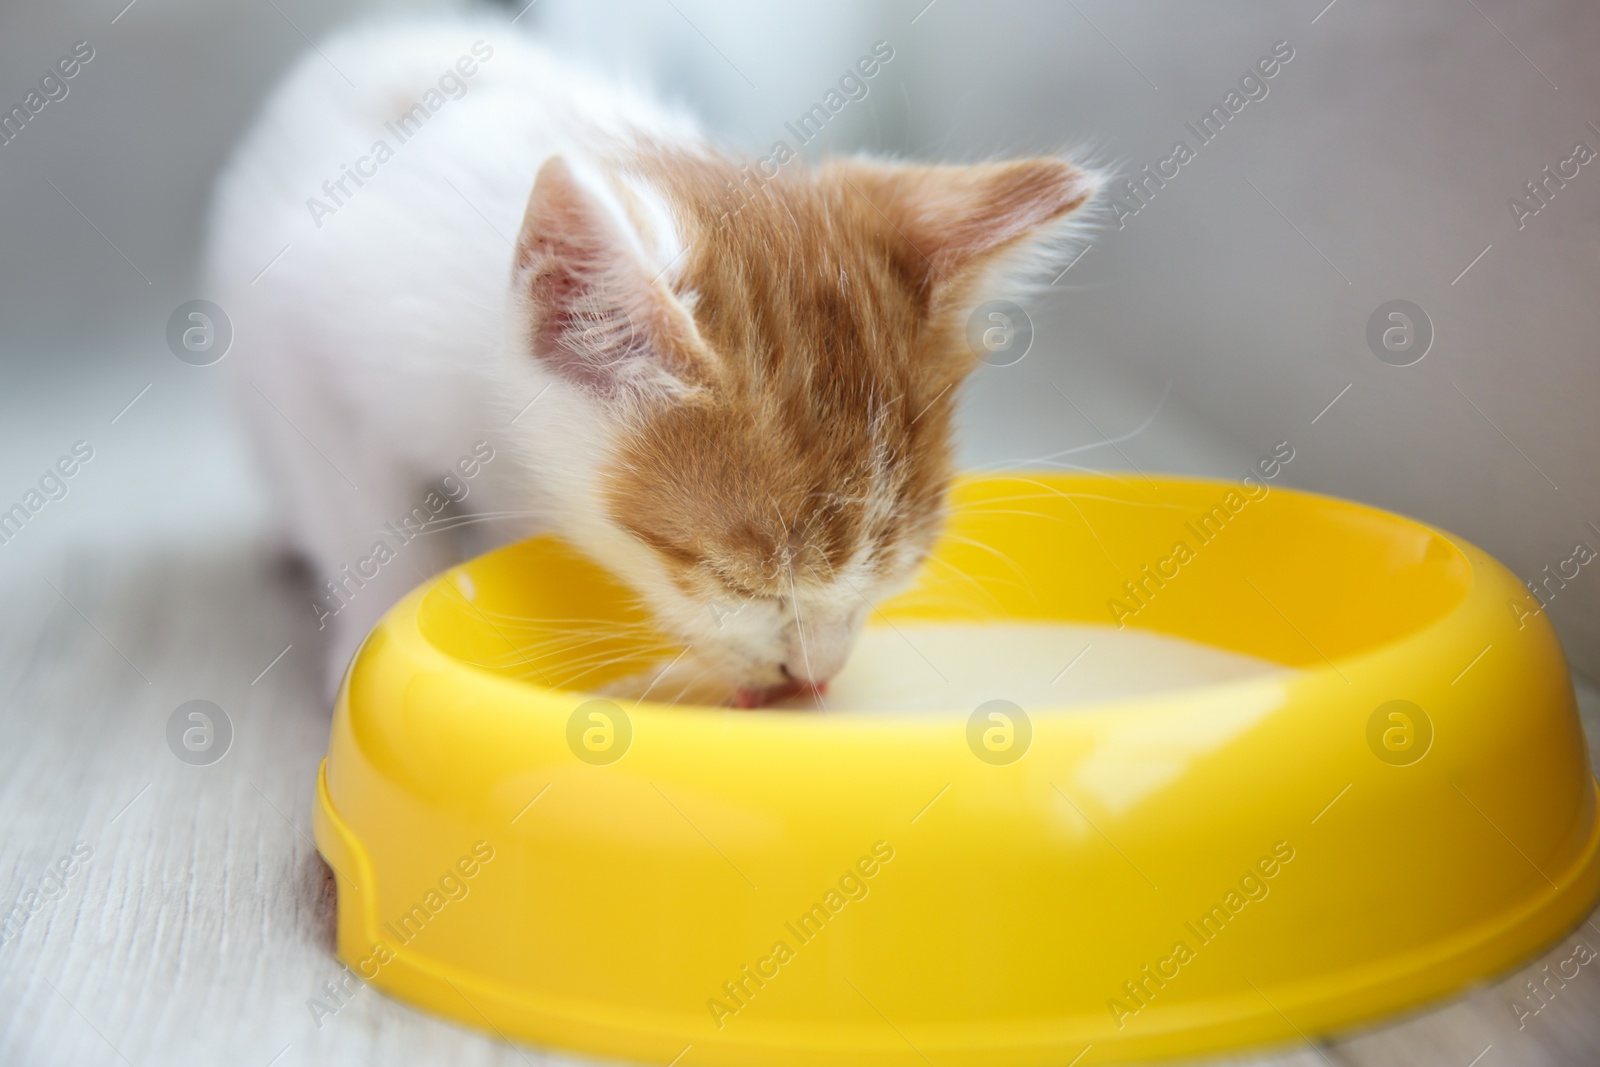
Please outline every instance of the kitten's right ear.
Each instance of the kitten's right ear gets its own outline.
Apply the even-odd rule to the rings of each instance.
[[[968,281],[987,276],[1003,290],[1026,285],[1036,275],[1051,268],[1071,225],[1068,220],[1091,200],[1100,186],[1100,177],[1056,157],[1044,157],[971,165],[883,165],[852,163],[851,186],[866,193],[877,214],[896,220],[896,229],[926,264],[924,283],[938,298],[948,293],[971,297]]]
[[[710,364],[691,317],[660,280],[661,268],[651,269],[641,242],[615,198],[602,188],[586,189],[563,158],[549,158],[538,171],[517,242],[512,282],[525,310],[526,342],[532,357],[562,378],[608,400],[633,400],[692,396],[707,379]]]

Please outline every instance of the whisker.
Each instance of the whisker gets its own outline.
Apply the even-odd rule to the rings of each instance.
[[[672,646],[664,638],[650,639],[644,636],[575,633],[541,637],[515,643],[514,648],[518,654],[537,655],[551,658],[572,656],[602,645],[614,648]]]
[[[814,678],[805,634],[799,611],[798,599],[796,595],[792,560],[787,560],[792,603],[798,636],[801,644],[803,657],[805,661],[807,677]],[[823,710],[828,710],[819,692],[815,697]]]
[[[1085,493],[1070,493],[1048,485],[1035,479],[1018,479],[1029,484],[1033,484],[1044,490],[1046,495],[1071,500],[1075,498],[1082,499],[1095,499],[1138,506],[1158,506],[1181,510],[1179,505],[1162,502],[1152,502],[1146,503]]]
[[[1032,587],[1027,575],[1008,555],[995,547],[978,540],[958,534],[946,532],[945,537],[958,543],[965,544],[990,553],[1010,567],[1017,576],[1023,588],[1029,591],[1033,598],[1037,603],[1037,594],[1032,592]]]
[[[671,662],[666,665],[651,683],[637,699],[642,703],[648,696],[650,692],[659,681],[668,674],[671,670],[690,650],[691,646],[686,646]]]
[[[662,703],[677,704],[682,703],[686,694],[700,684],[701,680],[712,674],[712,668],[704,667],[692,676],[678,691],[673,697]],[[718,703],[727,703],[731,694],[716,699]],[[710,703],[710,700],[696,700],[695,703]]]
[[[1094,527],[1074,501],[1068,498],[1068,504],[1076,511],[1086,527],[1112,566],[1114,571],[1120,573],[1121,569],[1098,534]]]
[[[533,653],[521,658],[507,657],[504,661],[493,665],[504,669],[538,661],[546,667],[562,673],[578,671],[602,662],[613,662],[623,660],[646,660],[657,654],[663,654],[670,650],[670,646],[660,646],[656,648],[640,648],[618,649],[611,647],[600,649],[578,657],[568,657],[559,653]]]
[[[961,513],[962,518],[977,515],[991,515],[1018,516],[1055,522],[1066,522],[1062,516],[1049,514],[1044,512],[997,508],[975,508]]]
[[[1004,614],[1004,607],[997,597],[983,586],[982,582],[964,569],[957,566],[949,561],[935,557],[931,557],[926,561],[930,564],[944,567],[953,572],[960,578],[971,584],[979,593],[987,598],[993,605],[997,612]],[[925,596],[929,595],[921,590],[912,590],[907,596],[916,597],[919,592],[923,592]],[[1022,589],[1021,583],[1006,583],[1015,584]]]
[[[507,612],[489,611],[485,610],[485,614],[500,619],[544,624],[566,628],[583,626],[600,627],[630,628],[647,627],[653,624],[643,619],[635,620],[610,618],[568,617],[547,617]]]
[[[966,502],[949,508],[949,514],[961,514],[975,508],[1001,503],[1008,503],[1067,497],[1082,499],[1091,499],[1127,504],[1131,506],[1158,507],[1181,510],[1181,505],[1163,501],[1133,500],[1083,492],[1069,492],[1045,485],[1034,479],[1017,479],[1028,483],[1042,486],[1048,491],[1032,494],[1020,494],[1003,497],[987,498]],[[1138,488],[1130,484],[1129,488]]]
[[[1172,384],[1170,378],[1164,385],[1162,394],[1152,412],[1138,427],[1126,434],[1062,450],[1039,457],[1006,462],[998,466],[1003,467],[1012,463],[1021,464],[1037,463],[1052,460],[1097,448],[1118,444],[1132,439],[1147,430],[1161,412],[1170,392]],[[982,471],[996,468],[984,467],[977,470]]]
[[[1136,484],[1120,476],[1114,471],[1106,468],[1092,467],[1050,459],[1009,461],[976,469],[979,473],[1000,474],[1034,470],[1041,466],[1090,474],[1111,480],[1131,489],[1137,488]]]
[[[432,515],[416,525],[419,532],[436,532],[429,527],[448,529],[468,523],[507,518],[517,518],[540,519],[546,516],[542,512],[527,510],[500,510],[496,511],[471,512],[455,515]],[[404,526],[404,519],[415,515],[414,510],[397,521],[399,525]],[[426,510],[419,506],[419,510]]]

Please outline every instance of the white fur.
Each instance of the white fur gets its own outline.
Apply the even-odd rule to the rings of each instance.
[[[575,68],[496,22],[450,21],[357,28],[320,44],[282,82],[230,162],[216,191],[208,256],[212,294],[233,320],[236,341],[224,364],[276,491],[286,536],[312,563],[320,586],[371,553],[385,523],[413,510],[480,438],[492,442],[497,456],[468,486],[467,510],[504,519],[477,526],[479,548],[548,527],[561,530],[625,574],[649,569],[653,562],[601,519],[594,468],[606,451],[612,426],[590,398],[541,369],[527,354],[508,299],[513,250],[534,177],[543,161],[559,153],[580,177],[594,172],[597,148],[640,129],[665,142],[700,143],[692,122]],[[346,605],[331,620],[330,679],[336,682],[363,634],[404,590],[457,559],[462,549],[443,533],[419,536],[361,587],[345,581]],[[584,182],[611,211],[643,260],[664,266],[681,249],[668,212],[646,189],[635,190],[651,209],[651,234],[635,235],[600,181]],[[440,105],[403,145],[386,126],[427,96],[464,55],[479,64],[459,99],[439,92]],[[342,207],[322,187],[368,154],[380,138],[395,151],[360,188],[347,179]],[[314,197],[336,209],[317,223],[307,201]]]

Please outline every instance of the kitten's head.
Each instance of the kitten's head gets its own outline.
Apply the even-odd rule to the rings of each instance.
[[[1067,219],[1097,187],[1086,173],[1055,158],[949,168],[836,161],[811,170],[796,164],[770,178],[722,159],[661,153],[637,156],[603,173],[579,172],[558,156],[537,177],[519,239],[513,283],[519,329],[515,359],[551,391],[523,431],[543,477],[551,480],[561,532],[639,592],[666,631],[685,643],[729,693],[755,694],[824,683],[842,667],[872,604],[909,583],[940,530],[951,459],[951,416],[960,383],[979,361],[967,341],[967,319],[977,302],[1011,292],[1060,256]]]

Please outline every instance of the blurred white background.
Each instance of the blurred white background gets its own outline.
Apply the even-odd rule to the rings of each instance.
[[[1064,150],[1129,178],[1156,164],[1273,49],[1292,57],[1155,195],[1102,211],[1086,253],[1033,304],[1034,347],[1015,366],[982,368],[965,398],[963,448],[969,465],[1025,461],[1071,450],[1070,463],[1236,477],[1282,441],[1296,450],[1280,481],[1404,511],[1479,543],[1527,580],[1569,561],[1579,541],[1600,550],[1600,358],[1600,160],[1583,166],[1520,226],[1507,202],[1585,143],[1600,150],[1600,7],[1591,0],[1300,0],[1269,4],[1230,0],[818,0],[805,4],[630,0],[508,0],[490,16],[681,99],[728,143],[758,154],[880,39],[895,57],[827,130],[825,149],[951,161]],[[218,367],[190,367],[167,348],[168,316],[203,292],[196,267],[212,177],[274,80],[319,37],[355,19],[451,5],[360,0],[0,0],[0,120],[80,41],[94,56],[0,151],[0,513],[81,439],[95,456],[0,552],[0,756],[0,906],[8,907],[77,841],[93,844],[94,862],[0,957],[0,1062],[520,1064],[527,1054],[364,993],[326,1029],[306,1005],[341,974],[332,953],[332,884],[308,837],[316,764],[328,738],[314,619],[265,546],[269,503],[219,388]],[[1594,1062],[1595,986],[1580,983],[1526,1031],[1507,1005],[1540,970],[1538,960],[1452,1004],[1354,1036],[1253,1062],[1282,1067],[1374,1067],[1401,1062],[1562,1065]],[[1550,609],[1576,669],[1600,679],[1600,561],[1560,587]],[[214,699],[238,731],[230,756],[214,767],[179,763],[163,732],[182,702]],[[1405,367],[1380,360],[1366,337],[1373,312],[1395,299],[1420,305],[1435,335],[1424,359]],[[1595,691],[1580,687],[1594,737]]]
[[[965,446],[971,463],[1027,459],[1150,426],[1128,442],[1075,454],[1086,465],[1232,474],[1284,439],[1296,449],[1290,483],[1399,509],[1479,542],[1526,579],[1569,558],[1580,539],[1600,549],[1600,507],[1596,274],[1600,264],[1600,166],[1585,166],[1520,228],[1506,202],[1583,140],[1600,149],[1600,8],[1580,0],[1427,0],[1402,6],[1352,0],[1268,4],[927,0],[745,5],[698,0],[546,1],[497,9],[508,22],[680,97],[732,144],[760,151],[877,39],[892,43],[896,58],[828,131],[829,149],[950,160],[1069,148],[1127,176],[1161,159],[1279,41],[1294,55],[1242,111],[1131,218],[1105,214],[1088,253],[1034,306],[1035,347],[1017,366],[984,370],[967,399]],[[88,40],[95,57],[0,155],[0,498],[9,503],[78,438],[94,444],[97,460],[0,557],[0,569],[22,573],[58,545],[216,539],[257,524],[265,503],[207,373],[174,360],[162,336],[171,309],[197,295],[194,265],[211,177],[271,81],[313,40],[342,23],[403,5],[285,0],[251,4],[112,0],[7,6],[0,14],[0,102],[9,110],[76,41]],[[1420,304],[1436,333],[1426,359],[1402,368],[1379,361],[1365,340],[1368,316],[1393,298]],[[1600,576],[1585,568],[1550,604],[1576,666],[1600,675]],[[152,388],[113,426],[110,419],[148,384]]]

